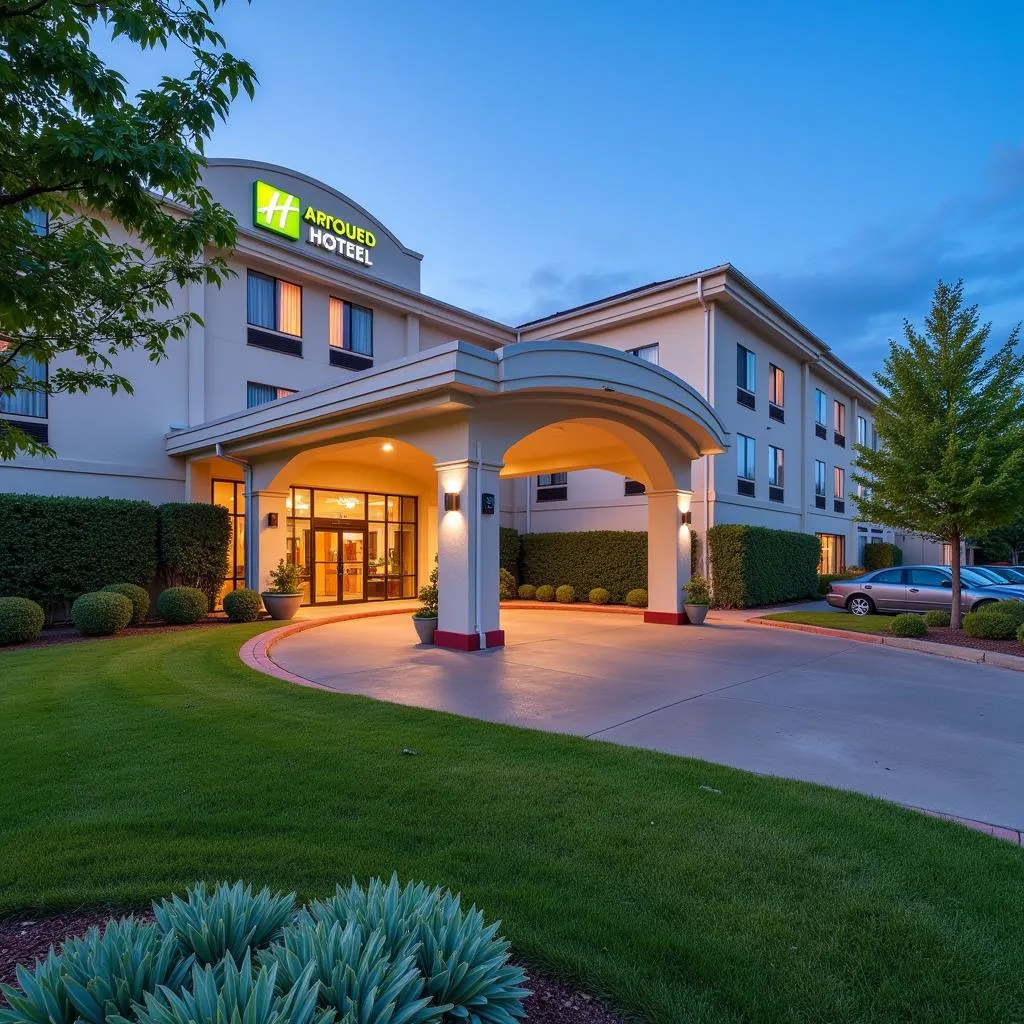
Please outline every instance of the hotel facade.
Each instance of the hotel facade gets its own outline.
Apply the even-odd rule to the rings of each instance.
[[[867,540],[902,540],[856,520],[852,445],[873,443],[876,390],[730,264],[649,285],[513,328],[422,294],[419,256],[386,227],[339,191],[292,170],[249,160],[210,160],[204,183],[239,222],[237,247],[228,259],[235,273],[222,287],[195,285],[175,296],[175,308],[194,311],[203,321],[157,365],[135,351],[119,357],[117,368],[133,382],[135,394],[19,395],[1,401],[0,414],[55,447],[57,459],[22,458],[0,466],[0,491],[222,503],[232,516],[233,535],[226,589],[248,584],[262,590],[280,557],[302,567],[304,599],[315,605],[414,598],[437,557],[442,595],[439,642],[470,648],[502,643],[496,588],[499,524],[530,532],[624,528],[649,531],[649,621],[682,622],[681,587],[690,572],[690,528],[701,538],[717,523],[746,523],[813,533],[823,541],[823,572],[856,563]],[[915,559],[939,555],[919,542]]]

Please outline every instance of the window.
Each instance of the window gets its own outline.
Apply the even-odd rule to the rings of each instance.
[[[867,422],[866,418],[862,416],[857,416],[857,443],[865,448],[868,444],[868,435]]]
[[[781,407],[784,405],[784,371],[773,364],[769,364],[769,390],[768,397],[771,404]]]
[[[567,472],[542,474],[537,477],[537,487],[536,498],[538,502],[562,500],[567,499]]]
[[[780,502],[784,501],[784,450],[770,444],[768,448],[769,458],[768,480],[769,486],[769,500]]]
[[[634,496],[646,494],[646,485],[639,481],[630,478],[626,478],[624,484],[624,496]]]
[[[903,582],[903,576],[904,570],[900,569],[888,569],[878,573],[871,578],[871,582],[875,584],[885,584],[889,585],[900,584]]]
[[[249,270],[247,277],[247,316],[249,326],[276,331],[296,337],[302,337],[302,290],[300,286]]]
[[[0,413],[16,416],[27,416],[41,418],[47,418],[47,395],[45,391],[23,388],[7,396],[0,395]],[[15,355],[11,361],[13,367],[25,374],[30,380],[38,384],[45,385],[47,378],[46,364],[31,356]],[[0,338],[0,352],[7,352],[11,346],[10,342]]]
[[[919,567],[907,569],[907,583],[911,586],[940,588],[949,584],[949,576],[938,570]]]
[[[815,460],[815,506],[819,509],[826,509],[826,465],[824,461],[819,460]]]
[[[737,401],[752,410],[755,406],[754,396],[756,385],[756,358],[753,352],[741,345],[737,345]]]
[[[845,468],[837,466],[834,469],[834,511],[838,513],[845,513]]]
[[[257,383],[249,381],[247,385],[247,408],[252,408],[295,394],[295,390]]]
[[[221,605],[224,593],[245,586],[245,499],[244,484],[239,481],[214,479],[212,483],[212,504],[225,507],[228,511],[231,530],[228,550],[227,573],[216,603],[217,607]]]
[[[627,350],[627,353],[655,365],[660,365],[659,360],[659,344],[653,344]]]
[[[821,544],[821,558],[818,569],[819,574],[833,574],[842,573],[845,569],[845,536],[841,535],[819,533],[815,535]]]
[[[816,388],[815,397],[816,425],[827,426],[826,410],[827,412],[827,398],[824,392]]]
[[[346,351],[370,359],[373,355],[373,310],[337,298],[331,297],[329,301],[329,344],[332,351]]]
[[[738,493],[753,497],[755,493],[756,461],[756,447],[754,439],[742,434],[737,434],[737,463]]]
[[[846,405],[838,400],[834,400],[833,405],[833,420],[834,440],[837,445],[845,446],[846,420]]]
[[[30,208],[23,212],[25,218],[31,226],[35,234],[39,236],[44,236],[48,234],[48,216],[46,212],[38,208]]]
[[[874,452],[878,450],[878,436],[877,431],[873,423],[872,425],[871,430],[871,448]]]

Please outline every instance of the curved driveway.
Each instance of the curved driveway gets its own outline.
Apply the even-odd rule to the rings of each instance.
[[[646,625],[631,615],[505,609],[506,648],[469,654],[417,645],[407,614],[326,624],[283,639],[272,648],[272,660],[284,669],[335,690],[503,723],[587,736],[865,792],[906,804],[1023,830],[1024,822],[1024,674],[868,644],[737,623],[715,623],[701,628]]]

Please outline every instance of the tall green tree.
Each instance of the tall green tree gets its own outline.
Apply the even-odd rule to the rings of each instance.
[[[919,532],[952,546],[953,624],[960,626],[960,546],[965,537],[978,535],[1012,521],[1024,502],[1024,359],[1018,351],[1019,325],[995,352],[987,351],[992,324],[980,324],[977,306],[964,306],[962,281],[953,285],[938,282],[922,334],[907,320],[902,344],[892,340],[883,370],[874,375],[883,397],[874,414],[880,444],[876,451],[858,444],[855,449],[858,467],[851,479],[869,489],[859,501],[858,518],[905,530]]]
[[[119,353],[140,348],[155,362],[200,319],[194,312],[169,310],[175,291],[197,282],[220,284],[229,271],[223,254],[234,246],[236,225],[230,213],[214,201],[201,182],[204,144],[241,90],[252,97],[257,78],[249,64],[229,54],[213,19],[226,0],[108,0],[102,3],[67,0],[0,0],[0,398],[12,404],[18,391],[53,394],[101,389],[132,392],[131,382],[116,368]],[[169,47],[182,55],[185,73],[129,96],[123,75],[103,63],[91,43],[95,33],[123,39],[144,50]],[[0,413],[0,458],[53,452],[9,424]],[[115,221],[127,230],[129,239],[110,230]]]
[[[1008,561],[1017,566],[1024,561],[1024,507],[1017,516],[1010,522],[986,533],[977,539],[977,547],[986,559],[993,561]]]

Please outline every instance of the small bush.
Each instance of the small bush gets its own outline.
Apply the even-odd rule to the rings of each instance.
[[[878,542],[872,542],[865,545],[863,555],[864,568],[866,572],[902,565],[903,561],[903,554],[901,549],[893,544]]]
[[[605,589],[598,586],[590,591],[588,597],[589,603],[596,605],[604,605],[609,603],[610,599],[609,592]]]
[[[109,592],[118,593],[126,597],[131,601],[133,609],[131,625],[139,625],[144,621],[148,613],[150,605],[150,597],[148,591],[143,587],[130,583],[114,583],[101,588],[103,592]]]
[[[710,601],[709,585],[705,577],[698,575],[693,575],[689,580],[684,587],[686,602],[692,605],[708,605]]]
[[[1018,630],[1017,635],[1017,639],[1018,643],[1024,644],[1024,624]]]
[[[625,602],[628,606],[636,608],[646,608],[648,604],[648,593],[646,589],[642,588],[635,588],[626,594]]]
[[[270,584],[266,592],[270,594],[284,594],[291,595],[299,593],[301,589],[301,579],[299,566],[293,563],[287,562],[282,557],[276,567],[269,572]]]
[[[74,625],[82,635],[91,636],[112,635],[126,628],[132,619],[133,611],[132,602],[122,594],[100,591],[82,595],[72,604],[71,617]]]
[[[500,600],[513,600],[517,595],[517,588],[515,578],[510,571],[503,567],[499,571],[499,596]]]
[[[919,638],[927,635],[928,629],[924,619],[919,615],[912,613],[902,613],[893,619],[890,629],[890,634],[897,637],[914,638]]]
[[[536,600],[543,602],[550,602],[554,600],[555,596],[555,590],[553,586],[549,585],[542,585],[536,589],[535,596]]]
[[[201,589],[181,586],[166,589],[158,597],[156,604],[156,614],[168,624],[177,625],[194,624],[204,617],[208,609],[206,594]]]
[[[575,589],[570,585],[561,585],[556,589],[555,596],[557,603],[570,604],[575,603],[576,597]]]
[[[1016,637],[1019,627],[1015,619],[1003,612],[987,608],[967,614],[963,621],[963,629],[967,636],[978,639],[1003,640],[1011,640]]]
[[[522,600],[534,600],[536,597],[536,587],[530,584],[521,584],[518,589],[518,597]]]
[[[951,626],[951,612],[940,609],[931,609],[923,615],[925,626],[939,628]]]
[[[240,588],[226,593],[223,599],[223,610],[231,622],[249,622],[256,621],[262,608],[262,601],[258,592],[248,588]]]
[[[0,597],[0,645],[4,645],[28,642],[37,638],[43,627],[45,620],[45,613],[40,605],[26,598],[16,597]]]
[[[987,606],[982,610],[985,612],[996,612],[1006,616],[1014,620],[1017,625],[1024,625],[1024,602],[1020,602],[1013,600],[1003,600]]]

